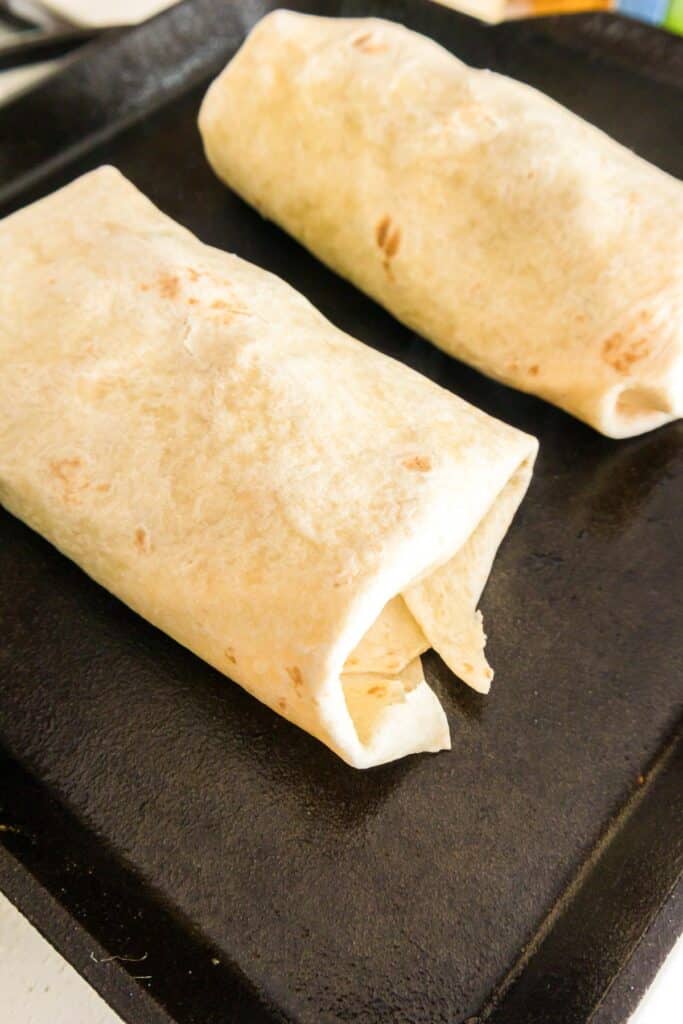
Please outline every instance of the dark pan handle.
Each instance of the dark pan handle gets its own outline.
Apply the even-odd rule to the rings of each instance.
[[[95,37],[102,34],[102,30],[86,30],[74,28],[55,30],[29,29],[3,43],[0,43],[0,71],[7,70],[63,56]]]

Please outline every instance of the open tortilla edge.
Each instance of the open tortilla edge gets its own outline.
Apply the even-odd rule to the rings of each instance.
[[[388,605],[400,596],[425,639],[426,649],[432,646],[456,675],[478,692],[487,693],[493,674],[483,653],[486,640],[477,606],[498,549],[529,486],[538,446],[532,438],[531,451],[527,448],[467,538],[437,566],[384,601],[362,638],[349,645],[358,617],[347,627],[334,650],[325,686],[319,699],[321,716],[328,732],[325,741],[348,763],[357,768],[372,767],[411,753],[430,752],[451,748],[450,732],[444,708],[422,674],[419,655],[413,654],[406,665],[394,672],[348,670],[348,659],[377,625]],[[450,599],[450,617],[428,613],[430,599],[445,592]],[[368,684],[363,696],[361,679]]]

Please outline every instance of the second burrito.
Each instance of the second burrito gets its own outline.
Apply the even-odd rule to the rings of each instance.
[[[627,437],[660,426],[683,413],[683,186],[532,88],[495,73],[469,68],[431,40],[388,21],[322,18],[279,11],[264,18],[208,92],[199,117],[208,160],[228,185],[424,337],[498,380],[556,403],[611,437]]]

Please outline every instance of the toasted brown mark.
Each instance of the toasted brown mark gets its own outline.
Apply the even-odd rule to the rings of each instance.
[[[386,686],[382,685],[374,685],[368,689],[367,693],[374,696],[381,697],[386,696]]]
[[[301,671],[298,666],[293,666],[291,667],[287,667],[286,670],[295,688],[300,688],[303,684],[303,679]]]
[[[432,463],[429,456],[416,455],[408,458],[403,461],[403,466],[407,469],[414,471],[427,472],[432,469]]]
[[[366,53],[374,53],[386,50],[386,44],[375,38],[373,31],[368,31],[359,36],[355,37],[351,43],[354,47]]]
[[[163,298],[176,299],[180,296],[181,288],[181,279],[178,274],[166,272],[160,274],[154,283],[142,283],[139,288],[143,291],[149,291],[151,287],[156,287]],[[216,310],[225,312],[220,321],[226,325],[231,324],[235,316],[248,314],[248,310],[238,305],[231,305],[223,299],[217,299],[211,302],[210,308]],[[202,277],[208,278],[216,285],[227,291],[231,291],[231,286],[229,281],[222,279],[217,279],[210,273],[206,271],[199,271],[190,267],[180,268],[190,282],[195,283]],[[187,304],[193,306],[199,304],[200,300],[197,296],[191,295],[186,298]]]
[[[493,677],[493,670],[489,667],[488,666],[485,670],[485,675],[487,679],[492,679]]]
[[[383,263],[383,267],[390,277],[393,277],[391,265],[391,261],[396,255],[399,249],[401,241],[401,231],[399,227],[394,226],[390,216],[385,214],[377,224],[375,230],[375,237],[377,245],[384,255]]]
[[[534,365],[530,366],[528,372],[530,376],[537,376],[539,372],[539,368],[538,364],[532,364]]]
[[[149,551],[150,546],[149,543],[149,538],[146,530],[142,526],[135,529],[134,540],[135,546],[139,551],[144,552]]]
[[[387,259],[392,260],[399,249],[401,238],[401,232],[399,228],[396,228],[388,235],[384,249]]]
[[[602,349],[602,358],[619,373],[628,374],[635,364],[649,356],[651,352],[651,343],[647,337],[639,336],[627,336],[623,332],[617,331],[605,340]]]
[[[211,304],[210,308],[219,312],[221,322],[226,325],[231,324],[236,316],[244,315],[248,314],[248,310],[238,304],[232,305],[228,302],[222,299],[215,299]],[[228,282],[222,282],[224,288],[229,288]]]
[[[82,464],[82,460],[78,457],[72,457],[50,462],[50,468],[53,474],[63,482],[71,482],[73,471],[79,468]]]
[[[173,299],[177,298],[180,290],[180,281],[177,275],[168,273],[160,274],[157,282],[160,293],[164,298]]]
[[[474,670],[473,666],[468,662],[464,662],[463,665],[464,670],[469,673],[473,672]]]
[[[287,708],[287,702],[285,698],[279,698],[277,702],[277,706],[281,711],[285,711]]]
[[[352,42],[352,45],[357,48],[362,48],[372,37],[372,32],[368,31],[354,38]]]
[[[49,463],[49,468],[52,475],[61,486],[63,501],[68,504],[78,502],[77,492],[87,489],[89,485],[87,481],[79,480],[79,471],[82,466],[82,460],[78,457],[54,460]]]
[[[103,493],[109,492],[112,486],[108,483],[101,483],[96,486],[96,491]]]
[[[378,246],[383,249],[387,235],[391,226],[391,218],[386,214],[378,223],[376,227],[376,241]]]
[[[232,664],[236,664],[236,658],[234,648],[230,646],[225,648],[225,656]]]

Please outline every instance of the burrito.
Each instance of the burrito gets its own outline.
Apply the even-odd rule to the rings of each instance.
[[[285,282],[236,256],[208,247],[159,211],[116,170],[104,167],[0,222],[0,502],[130,607],[358,768],[449,746],[449,727],[441,704],[423,676],[420,654],[432,646],[464,682],[485,693],[491,681],[478,602],[495,554],[529,482],[537,446],[535,439],[486,415],[411,370],[340,332]]]
[[[441,348],[504,383],[546,398],[615,439],[639,434],[680,416],[683,409],[683,186],[534,89],[496,73],[469,68],[432,41],[391,22],[372,19],[329,19],[278,11],[263,19],[207,93],[198,119],[208,159],[219,177],[262,213],[286,229],[326,263],[386,307],[397,318]]]

